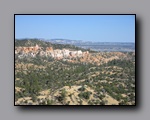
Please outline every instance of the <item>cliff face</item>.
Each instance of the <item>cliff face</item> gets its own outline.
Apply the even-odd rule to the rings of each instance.
[[[43,48],[38,46],[37,44],[36,46],[28,47],[17,47],[15,48],[15,52],[16,56],[18,54],[20,55],[17,57],[22,58],[26,56],[35,57],[36,57],[36,55],[44,56],[49,57],[51,57],[55,59],[71,58],[82,57],[85,55],[89,54],[89,52],[88,51],[84,52],[83,52],[80,50],[75,51],[67,49],[61,49],[63,50],[58,49],[54,49],[51,47],[46,47],[46,50],[43,50]]]
[[[16,47],[15,50],[15,55],[20,59],[27,57],[34,57],[36,58],[37,56],[44,57],[48,57],[52,58],[56,60],[61,60],[70,62],[75,63],[80,63],[80,62],[84,63],[88,63],[100,65],[104,63],[106,63],[115,59],[129,59],[131,58],[127,54],[119,52],[108,52],[104,54],[104,52],[90,53],[87,51],[84,52],[80,50],[61,49],[53,49],[53,47],[47,47],[44,49],[43,47],[39,47],[37,44],[36,46],[28,47]]]

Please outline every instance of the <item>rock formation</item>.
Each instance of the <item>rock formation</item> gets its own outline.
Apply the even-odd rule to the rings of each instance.
[[[36,55],[42,56],[51,57],[57,59],[69,58],[82,57],[83,55],[83,52],[81,50],[75,51],[67,49],[61,49],[63,50],[58,49],[54,49],[51,47],[46,47],[46,48],[45,52],[44,49],[43,51],[41,46],[40,48],[37,44],[36,46],[28,47],[17,47],[16,46],[15,51],[16,56],[19,52],[20,53],[18,57],[20,58],[24,58],[22,57],[25,56],[36,57]],[[84,54],[88,54],[88,51],[85,53]]]

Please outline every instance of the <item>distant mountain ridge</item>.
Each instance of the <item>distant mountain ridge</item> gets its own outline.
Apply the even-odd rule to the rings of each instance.
[[[63,39],[59,38],[55,39],[31,39],[25,38],[27,39],[17,39],[15,40],[15,44],[16,46],[20,45],[24,45],[29,46],[32,44],[34,47],[35,45],[36,44],[47,47],[50,46],[54,46],[54,48],[58,48],[57,46],[61,46],[59,48],[61,47],[61,48],[65,47],[64,48],[68,47],[70,48],[74,47],[73,48],[77,47],[85,49],[88,49],[96,51],[109,51],[107,52],[111,51],[130,52],[134,52],[135,50],[135,43],[123,42],[95,42],[89,41],[77,40]]]
[[[64,44],[79,45],[130,45],[128,44],[132,45],[130,44],[134,45],[136,43],[130,42],[99,42],[91,41],[77,40],[65,39],[61,38],[49,39],[35,38],[25,38],[23,39],[15,39],[18,40],[37,40],[41,41],[50,42],[56,44]]]
[[[135,43],[130,42],[132,43],[128,42],[97,42],[91,41],[77,40],[63,39],[59,38],[61,39],[53,39],[45,40],[51,42],[51,43],[60,44],[65,44],[80,45],[105,45],[103,44],[112,45],[124,45],[122,44],[126,45],[130,44],[134,45]]]
[[[48,40],[48,41],[54,44],[67,44],[72,45],[86,49],[90,49],[96,51],[109,51],[107,52],[114,51],[127,52],[131,52],[135,51],[135,43],[125,42],[99,42],[89,41],[77,40],[61,39],[52,39]]]

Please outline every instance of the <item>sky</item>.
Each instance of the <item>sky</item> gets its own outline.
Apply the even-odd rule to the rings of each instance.
[[[28,38],[32,38],[53,39],[61,39],[80,40],[86,41],[101,42],[134,42],[135,44],[135,16],[133,15],[15,15],[15,38],[17,39]]]

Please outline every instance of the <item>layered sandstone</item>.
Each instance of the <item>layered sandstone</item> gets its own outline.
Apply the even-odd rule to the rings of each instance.
[[[19,54],[21,55],[19,56],[20,58],[24,56],[27,56],[36,57],[36,55],[44,56],[49,57],[50,57],[57,59],[70,58],[83,57],[81,56],[85,55],[89,54],[88,50],[87,52],[82,52],[81,50],[75,51],[76,50],[62,49],[63,50],[58,49],[54,49],[51,47],[46,47],[46,48],[45,52],[44,49],[43,51],[41,46],[40,48],[37,44],[36,46],[28,47],[16,47],[15,49],[15,53],[16,55]]]
[[[15,50],[15,55],[19,58],[30,57],[34,57],[38,56],[43,57],[50,57],[54,59],[59,60],[67,61],[73,63],[88,63],[100,65],[104,63],[106,63],[115,59],[131,59],[127,54],[120,52],[105,52],[89,53],[89,51],[86,51],[84,52],[80,50],[61,49],[53,49],[53,47],[46,47],[46,49],[45,50],[37,45],[36,46],[26,47],[16,47]]]

